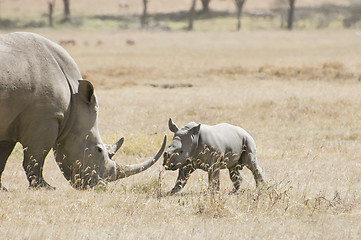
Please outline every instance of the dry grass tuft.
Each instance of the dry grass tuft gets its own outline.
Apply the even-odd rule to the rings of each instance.
[[[124,154],[129,155],[141,157],[147,155],[151,154],[155,154],[156,152],[160,147],[164,136],[160,135],[156,133],[152,135],[148,135],[140,132],[136,132],[129,135],[125,135],[125,142],[121,149]]]
[[[131,186],[130,191],[133,193],[152,194],[154,194],[158,192],[159,183],[157,178],[153,178],[148,181],[149,182],[141,183],[136,183]]]
[[[236,66],[234,67],[227,67],[219,69],[210,69],[207,73],[206,71],[206,75],[215,75],[227,77],[231,77],[235,75],[247,75],[253,72],[251,70],[241,66]]]
[[[331,81],[336,80],[345,80],[356,79],[358,80],[360,76],[348,70],[342,63],[338,62],[327,62],[319,66],[301,66],[303,67],[295,66],[284,66],[264,65],[258,68],[259,77],[262,79],[276,78],[292,80],[315,80],[326,79]]]

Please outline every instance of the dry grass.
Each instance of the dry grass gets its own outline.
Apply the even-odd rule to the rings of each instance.
[[[77,46],[66,46],[88,79],[94,82],[100,103],[100,129],[105,142],[115,142],[120,135],[126,138],[121,151],[114,158],[120,163],[135,163],[154,154],[160,146],[164,134],[171,136],[166,122],[170,116],[180,125],[193,121],[210,124],[228,122],[241,126],[251,133],[257,143],[259,162],[264,171],[269,188],[257,190],[250,172],[243,169],[243,191],[239,194],[228,194],[232,188],[227,171],[221,171],[221,192],[213,195],[207,192],[207,175],[199,170],[194,173],[181,193],[171,197],[164,196],[174,185],[177,173],[162,171],[160,162],[146,172],[109,184],[106,190],[79,191],[72,189],[61,174],[52,156],[48,157],[44,170],[45,178],[58,189],[54,191],[29,191],[21,162],[21,150],[17,148],[9,160],[2,179],[9,192],[0,192],[0,239],[221,239],[359,239],[361,235],[361,160],[361,113],[360,53],[361,41],[352,31],[288,32],[199,33],[117,32],[55,32],[42,29],[41,34],[57,42],[66,39],[76,39]],[[194,87],[174,88],[151,87],[151,85],[171,84],[190,83]],[[125,43],[130,38],[136,43],[130,46]],[[103,43],[97,46],[99,39]]]

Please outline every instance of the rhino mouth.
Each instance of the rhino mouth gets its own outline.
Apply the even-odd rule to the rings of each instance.
[[[165,165],[164,168],[166,170],[168,170],[175,171],[181,167],[181,164],[177,164],[177,165],[170,164],[170,167],[169,165]]]
[[[170,170],[174,171],[180,168],[182,164],[181,163],[176,161],[175,158],[176,157],[180,154],[177,153],[169,154],[168,153],[164,153],[163,158],[164,159],[163,164],[165,170]],[[175,162],[177,163],[174,163]]]

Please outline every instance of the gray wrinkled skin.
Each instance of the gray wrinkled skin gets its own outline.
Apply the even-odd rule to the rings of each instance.
[[[201,169],[208,172],[209,187],[213,190],[219,191],[219,173],[220,169],[228,169],[231,179],[233,183],[235,192],[240,189],[242,178],[239,171],[245,166],[251,170],[257,185],[264,182],[262,174],[262,170],[258,164],[256,154],[256,146],[252,137],[242,128],[225,123],[223,123],[212,126],[190,122],[181,129],[169,118],[169,129],[175,134],[172,141],[163,155],[164,159],[163,165],[166,170],[179,170],[178,178],[174,187],[169,193],[171,195],[181,190],[187,182],[191,173],[197,169]]]
[[[44,179],[42,175],[44,160],[51,148],[54,150],[56,160],[64,176],[74,187],[79,188],[91,187],[104,181],[113,181],[143,171],[153,165],[163,152],[165,146],[165,142],[156,157],[138,165],[120,166],[114,161],[110,159],[123,143],[123,138],[113,145],[103,145],[98,129],[98,102],[92,85],[89,81],[83,80],[77,65],[68,53],[60,46],[36,34],[28,33],[13,33],[0,35],[0,175],[0,189],[5,189],[1,184],[1,176],[8,158],[17,142],[21,143],[24,149],[24,155],[23,166],[31,188],[52,188]]]

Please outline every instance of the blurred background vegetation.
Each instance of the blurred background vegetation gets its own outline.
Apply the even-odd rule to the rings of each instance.
[[[285,29],[327,29],[358,28],[361,24],[361,0],[321,0],[317,1],[307,0],[172,0],[109,0],[105,1],[97,0],[0,0],[0,29],[50,28],[59,29],[67,28],[96,29],[135,30],[139,29],[173,31],[185,30],[204,31],[264,30]]]

